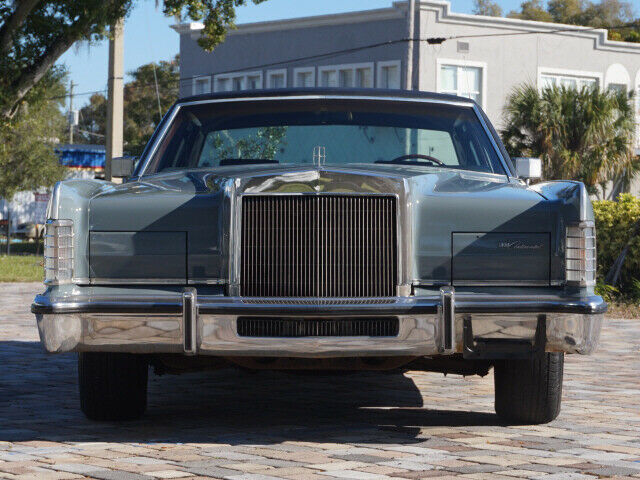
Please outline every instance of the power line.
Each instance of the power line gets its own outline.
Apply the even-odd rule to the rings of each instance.
[[[640,23],[636,21],[621,25],[609,27],[582,27],[578,26],[561,28],[549,30],[536,30],[520,32],[468,35],[456,35],[445,37],[406,38],[391,40],[323,53],[292,58],[279,61],[246,66],[239,70],[231,70],[215,72],[215,75],[223,75],[250,71],[314,60],[330,58],[366,50],[389,46],[406,42],[424,42],[431,45],[439,45],[450,40],[530,35],[541,34],[551,34],[567,32],[574,32],[579,33],[602,29],[611,30],[616,30],[634,27],[640,27]],[[125,88],[154,88],[154,83],[140,84],[134,85],[130,82]],[[77,93],[73,96],[81,96],[97,94],[106,94],[106,89]],[[189,76],[175,80],[180,83],[190,81],[203,75]],[[68,98],[69,94],[49,98],[49,100]]]

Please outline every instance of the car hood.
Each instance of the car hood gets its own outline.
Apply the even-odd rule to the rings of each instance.
[[[555,225],[551,205],[541,194],[516,181],[509,181],[506,176],[440,168],[388,165],[353,164],[342,166],[300,166],[272,165],[191,170],[158,174],[120,185],[105,184],[90,200],[89,227],[91,231],[144,232],[186,232],[189,275],[224,277],[228,276],[232,221],[237,208],[237,199],[244,194],[316,194],[329,193],[389,194],[398,196],[401,252],[404,256],[404,281],[420,284],[449,283],[452,277],[452,236],[458,232],[510,234],[515,233],[538,233],[550,236],[543,251],[553,251]]]

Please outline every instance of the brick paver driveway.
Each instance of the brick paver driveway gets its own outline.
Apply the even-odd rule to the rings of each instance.
[[[42,352],[28,307],[39,285],[0,285],[3,306],[0,316],[0,478],[64,479],[69,478],[125,479],[183,478],[268,479],[363,479],[453,477],[488,479],[512,478],[582,479],[614,476],[640,478],[640,321],[608,320],[599,353],[591,357],[570,356],[566,365],[564,403],[560,418],[550,425],[535,427],[502,425],[493,412],[492,374],[485,378],[448,376],[433,373],[332,375],[328,376],[223,371],[179,376],[151,376],[149,412],[142,421],[105,424],[88,422],[78,410],[75,355],[48,356]]]

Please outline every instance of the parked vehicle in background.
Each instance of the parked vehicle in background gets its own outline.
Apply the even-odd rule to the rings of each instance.
[[[17,226],[17,228],[11,232],[14,237],[23,239],[28,240],[36,240],[42,237],[44,230],[45,226],[40,224],[28,223],[22,223]]]
[[[46,290],[33,304],[42,342],[49,352],[78,351],[81,408],[92,419],[135,418],[145,411],[148,365],[170,373],[230,364],[255,369],[381,370],[410,369],[485,375],[494,368],[497,413],[509,422],[540,423],[552,421],[560,411],[564,353],[590,354],[596,347],[606,304],[595,293],[595,235],[592,206],[583,184],[575,182],[543,182],[530,186],[518,174],[495,131],[476,102],[455,96],[392,91],[315,89],[198,96],[182,100],[172,107],[148,145],[136,169],[122,186],[98,180],[70,180],[56,185],[49,208],[45,251]],[[530,159],[519,166],[534,176],[537,165]]]

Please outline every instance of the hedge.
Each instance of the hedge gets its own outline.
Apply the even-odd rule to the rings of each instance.
[[[598,273],[599,280],[603,281],[621,251],[629,240],[635,223],[640,219],[640,199],[629,194],[622,194],[617,201],[597,201],[593,202],[596,223],[597,239]],[[640,277],[640,233],[633,240],[624,262],[618,286],[621,291],[629,293],[637,288]]]

